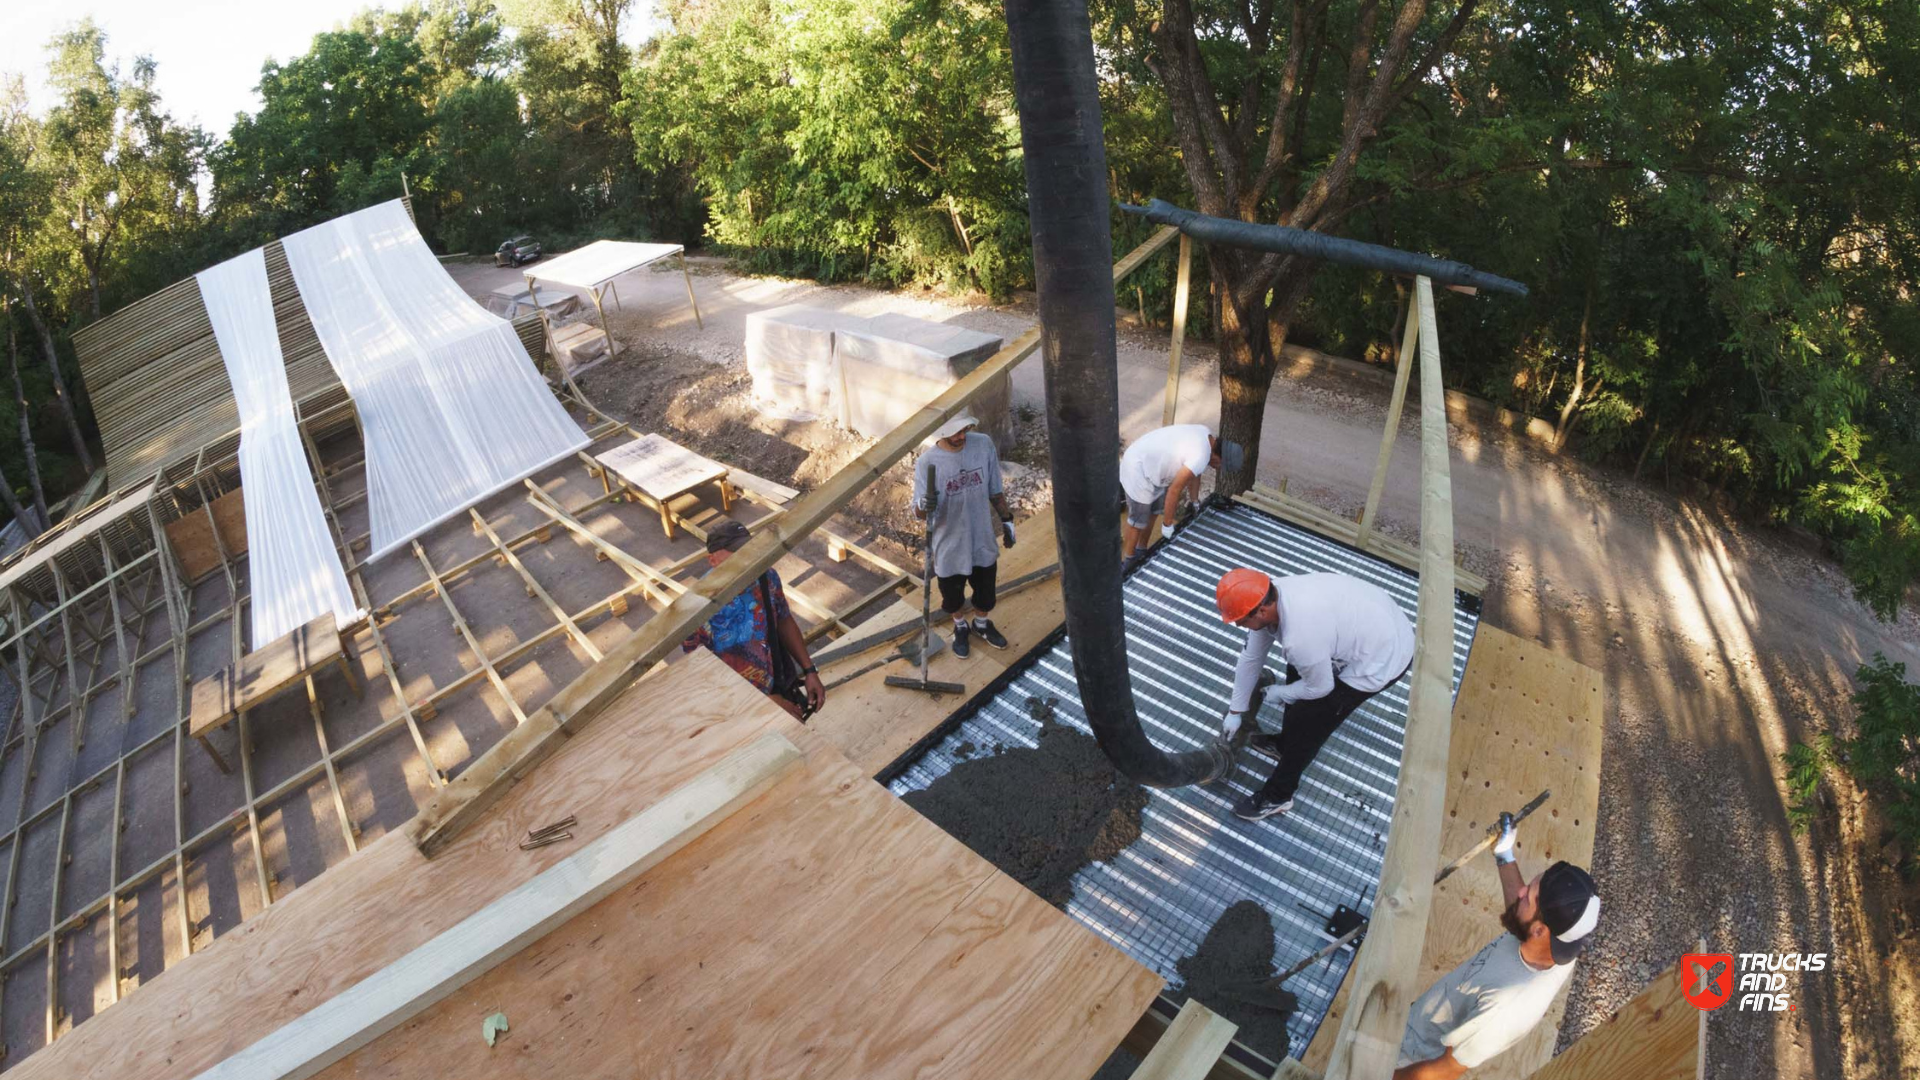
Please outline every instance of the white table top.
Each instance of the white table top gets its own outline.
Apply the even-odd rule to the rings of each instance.
[[[671,255],[683,252],[683,245],[599,240],[550,260],[531,265],[522,272],[537,282],[547,282],[584,289],[594,289],[626,273]]]
[[[659,500],[672,498],[700,484],[725,478],[728,474],[727,467],[685,448],[658,434],[650,434],[597,455],[597,460],[650,497]]]

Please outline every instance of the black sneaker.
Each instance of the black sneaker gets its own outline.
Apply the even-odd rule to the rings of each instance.
[[[1293,800],[1289,799],[1283,802],[1273,802],[1254,792],[1235,804],[1231,810],[1234,815],[1245,820],[1256,821],[1288,812],[1293,808]]]
[[[955,656],[963,659],[968,657],[970,653],[969,637],[970,627],[967,623],[955,623],[953,627],[953,640],[952,645]]]
[[[1276,758],[1279,756],[1280,747],[1278,738],[1263,731],[1256,731],[1249,737],[1247,745],[1254,751]]]
[[[1008,641],[1004,636],[990,620],[986,620],[983,626],[977,621],[973,628],[981,637],[984,642],[995,649],[1004,649],[1008,647]]]

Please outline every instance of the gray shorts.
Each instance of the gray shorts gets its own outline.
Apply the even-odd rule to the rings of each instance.
[[[1127,524],[1131,527],[1138,529],[1148,528],[1154,518],[1159,516],[1164,508],[1168,488],[1156,489],[1153,500],[1145,503],[1134,500],[1130,496],[1126,497]]]

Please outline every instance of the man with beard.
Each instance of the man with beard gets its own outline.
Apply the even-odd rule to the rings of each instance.
[[[1594,882],[1586,871],[1561,860],[1528,883],[1522,879],[1514,852],[1516,829],[1512,815],[1502,815],[1494,853],[1507,906],[1500,919],[1507,932],[1430,987],[1412,1006],[1393,1080],[1453,1080],[1510,1048],[1544,1017],[1554,998],[1571,976],[1575,960],[1589,943],[1599,917],[1600,903]]]

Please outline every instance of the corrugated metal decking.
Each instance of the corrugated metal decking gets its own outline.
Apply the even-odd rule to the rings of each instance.
[[[1264,781],[1273,761],[1247,751],[1229,780],[1207,787],[1152,792],[1139,839],[1111,863],[1089,865],[1077,875],[1069,913],[1177,985],[1176,962],[1194,952],[1228,905],[1249,898],[1265,907],[1276,928],[1276,965],[1283,967],[1329,943],[1323,917],[1341,903],[1370,913],[1395,796],[1408,699],[1406,678],[1370,700],[1329,740],[1303,778],[1292,813],[1252,824],[1231,816],[1230,805]],[[1170,750],[1193,749],[1215,736],[1244,632],[1220,622],[1212,595],[1220,573],[1239,565],[1283,575],[1334,570],[1380,584],[1413,618],[1417,597],[1417,576],[1245,506],[1206,509],[1176,540],[1164,546],[1125,582],[1129,666],[1140,716],[1154,740]],[[923,789],[956,765],[956,748],[1034,747],[1039,727],[1026,705],[1031,698],[1056,697],[1055,717],[1086,732],[1067,643],[1062,639],[1040,649],[1005,687],[891,780],[896,795]],[[1300,1005],[1287,1022],[1291,1054],[1304,1054],[1353,956],[1350,949],[1288,981]],[[1477,602],[1456,604],[1453,665],[1456,690],[1477,625]]]

